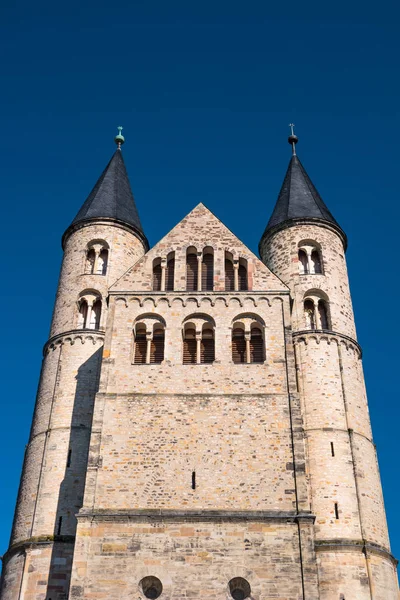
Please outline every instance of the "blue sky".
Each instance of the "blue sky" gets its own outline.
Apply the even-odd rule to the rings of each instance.
[[[0,554],[7,549],[24,448],[27,442],[40,367],[42,347],[47,338],[61,258],[61,237],[114,151],[113,138],[118,124],[124,125],[124,156],[143,225],[152,245],[201,200],[254,251],[274,205],[289,160],[288,123],[294,121],[299,138],[298,153],[316,187],[349,237],[348,262],[359,341],[364,349],[364,364],[374,436],[377,445],[393,551],[400,558],[400,524],[397,511],[398,485],[397,447],[399,418],[397,309],[399,289],[397,266],[399,207],[398,171],[399,121],[399,5],[380,3],[277,3],[273,8],[266,1],[121,1],[117,3],[29,3],[25,1],[7,3],[0,11],[1,88],[0,103],[2,146],[0,189],[3,223],[3,331],[0,471],[3,479],[0,500]]]

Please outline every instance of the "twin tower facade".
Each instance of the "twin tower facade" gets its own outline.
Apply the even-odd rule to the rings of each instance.
[[[288,138],[294,151],[275,208],[259,244],[261,261],[201,203],[152,248],[148,249],[119,147],[63,238],[64,255],[49,339],[46,343],[34,416],[22,474],[9,549],[3,557],[1,600],[142,600],[146,598],[238,600],[398,600],[396,560],[391,556],[377,459],[371,429],[345,259],[346,236],[322,200],[295,153],[296,136]]]

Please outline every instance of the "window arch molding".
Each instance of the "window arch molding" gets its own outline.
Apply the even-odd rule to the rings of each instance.
[[[77,329],[86,329],[99,330],[102,324],[102,314],[103,300],[101,294],[96,290],[90,289],[86,289],[79,294],[77,301],[78,314],[77,321]]]
[[[249,364],[264,363],[266,358],[265,333],[265,322],[261,317],[253,313],[245,313],[236,316],[233,320],[231,325],[232,357],[232,362],[236,364],[244,363]]]
[[[307,291],[303,297],[303,307],[305,327],[310,330],[332,330],[329,298],[326,293],[319,289],[314,288]]]
[[[215,322],[213,318],[203,313],[195,313],[186,317],[182,324],[182,333],[183,353],[182,360],[183,364],[212,364],[215,360]]]
[[[248,259],[243,256],[239,255],[234,251],[225,249],[224,256],[225,289],[225,291],[247,291],[249,286],[248,283]]]
[[[90,241],[87,245],[85,251],[85,266],[84,270],[85,274],[98,275],[106,275],[108,266],[110,249],[109,244],[104,240],[100,239],[96,239]]]
[[[132,364],[161,364],[164,360],[166,323],[162,316],[152,313],[144,313],[135,319],[133,327],[133,335]]]
[[[324,274],[322,249],[320,244],[314,240],[306,239],[299,242],[297,246],[298,250],[298,257],[299,273],[302,275],[322,275]]]

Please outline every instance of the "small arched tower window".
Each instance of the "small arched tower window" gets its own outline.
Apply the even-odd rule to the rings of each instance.
[[[174,289],[175,264],[175,253],[171,252],[168,256],[167,258],[166,271],[165,290],[168,291],[173,291]]]
[[[164,358],[164,343],[165,339],[164,328],[161,324],[158,323],[153,326],[153,339],[151,340],[150,357],[150,364],[158,364],[163,362]]]
[[[200,362],[205,364],[209,363],[213,363],[215,359],[215,353],[214,332],[212,326],[207,323],[203,325],[202,332],[202,336],[200,350]]]
[[[225,252],[225,291],[235,291],[234,280],[234,274],[233,257],[229,252]]]
[[[93,274],[94,271],[96,254],[94,249],[92,248],[91,248],[87,251],[86,258],[85,273],[88,274]]]
[[[135,328],[135,336],[134,359],[134,364],[146,364],[147,345],[146,330],[146,326],[142,323],[138,323]]]
[[[195,248],[192,247],[187,249],[186,268],[186,291],[197,291],[198,275],[198,262],[197,253]]]
[[[246,363],[246,345],[244,328],[238,325],[235,325],[232,331],[232,359],[233,363],[237,364]]]
[[[239,291],[247,291],[248,289],[248,279],[247,264],[247,260],[241,258],[239,259],[238,278],[238,287]]]
[[[86,300],[87,299],[81,299],[79,305],[79,310],[78,321],[77,328],[82,329],[86,328],[87,318],[88,308],[88,304]]]
[[[183,352],[183,364],[196,364],[197,360],[196,353],[197,355],[197,349],[196,332],[195,327],[191,324],[187,324],[184,329]]]
[[[319,250],[313,249],[311,253],[311,272],[315,274],[321,274],[322,272],[322,268]]]
[[[313,300],[309,299],[308,299],[304,301],[304,312],[306,328],[308,329],[315,330],[316,328],[316,323],[315,308]]]
[[[327,305],[325,301],[321,299],[318,302],[318,310],[320,325],[321,329],[325,329],[328,330],[329,328],[329,323]]]
[[[213,291],[214,281],[214,260],[213,249],[209,247],[206,247],[203,252],[202,269],[201,287],[202,291]]]
[[[309,274],[308,258],[307,254],[305,250],[300,249],[298,252],[299,268],[300,275],[301,274]]]
[[[99,255],[97,261],[96,273],[100,275],[105,275],[107,271],[108,259],[108,251],[106,248],[102,248],[99,253]]]
[[[263,334],[261,329],[257,326],[252,326],[251,330],[250,341],[250,363],[264,363],[263,338]]]
[[[162,259],[158,258],[153,260],[153,291],[161,291],[162,272],[161,261],[161,260]]]

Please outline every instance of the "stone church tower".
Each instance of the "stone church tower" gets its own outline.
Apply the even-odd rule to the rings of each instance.
[[[393,600],[398,599],[396,560],[391,556],[375,447],[373,443],[345,260],[346,236],[322,200],[296,155],[297,136],[289,136],[293,154],[274,210],[260,242],[260,260],[201,203],[150,250],[135,205],[121,151],[122,135],[116,137],[118,148],[85,203],[63,236],[64,255],[49,340],[46,344],[33,422],[25,457],[9,549],[3,557],[2,600],[142,600],[146,598],[169,600],[207,598],[217,600]]]

